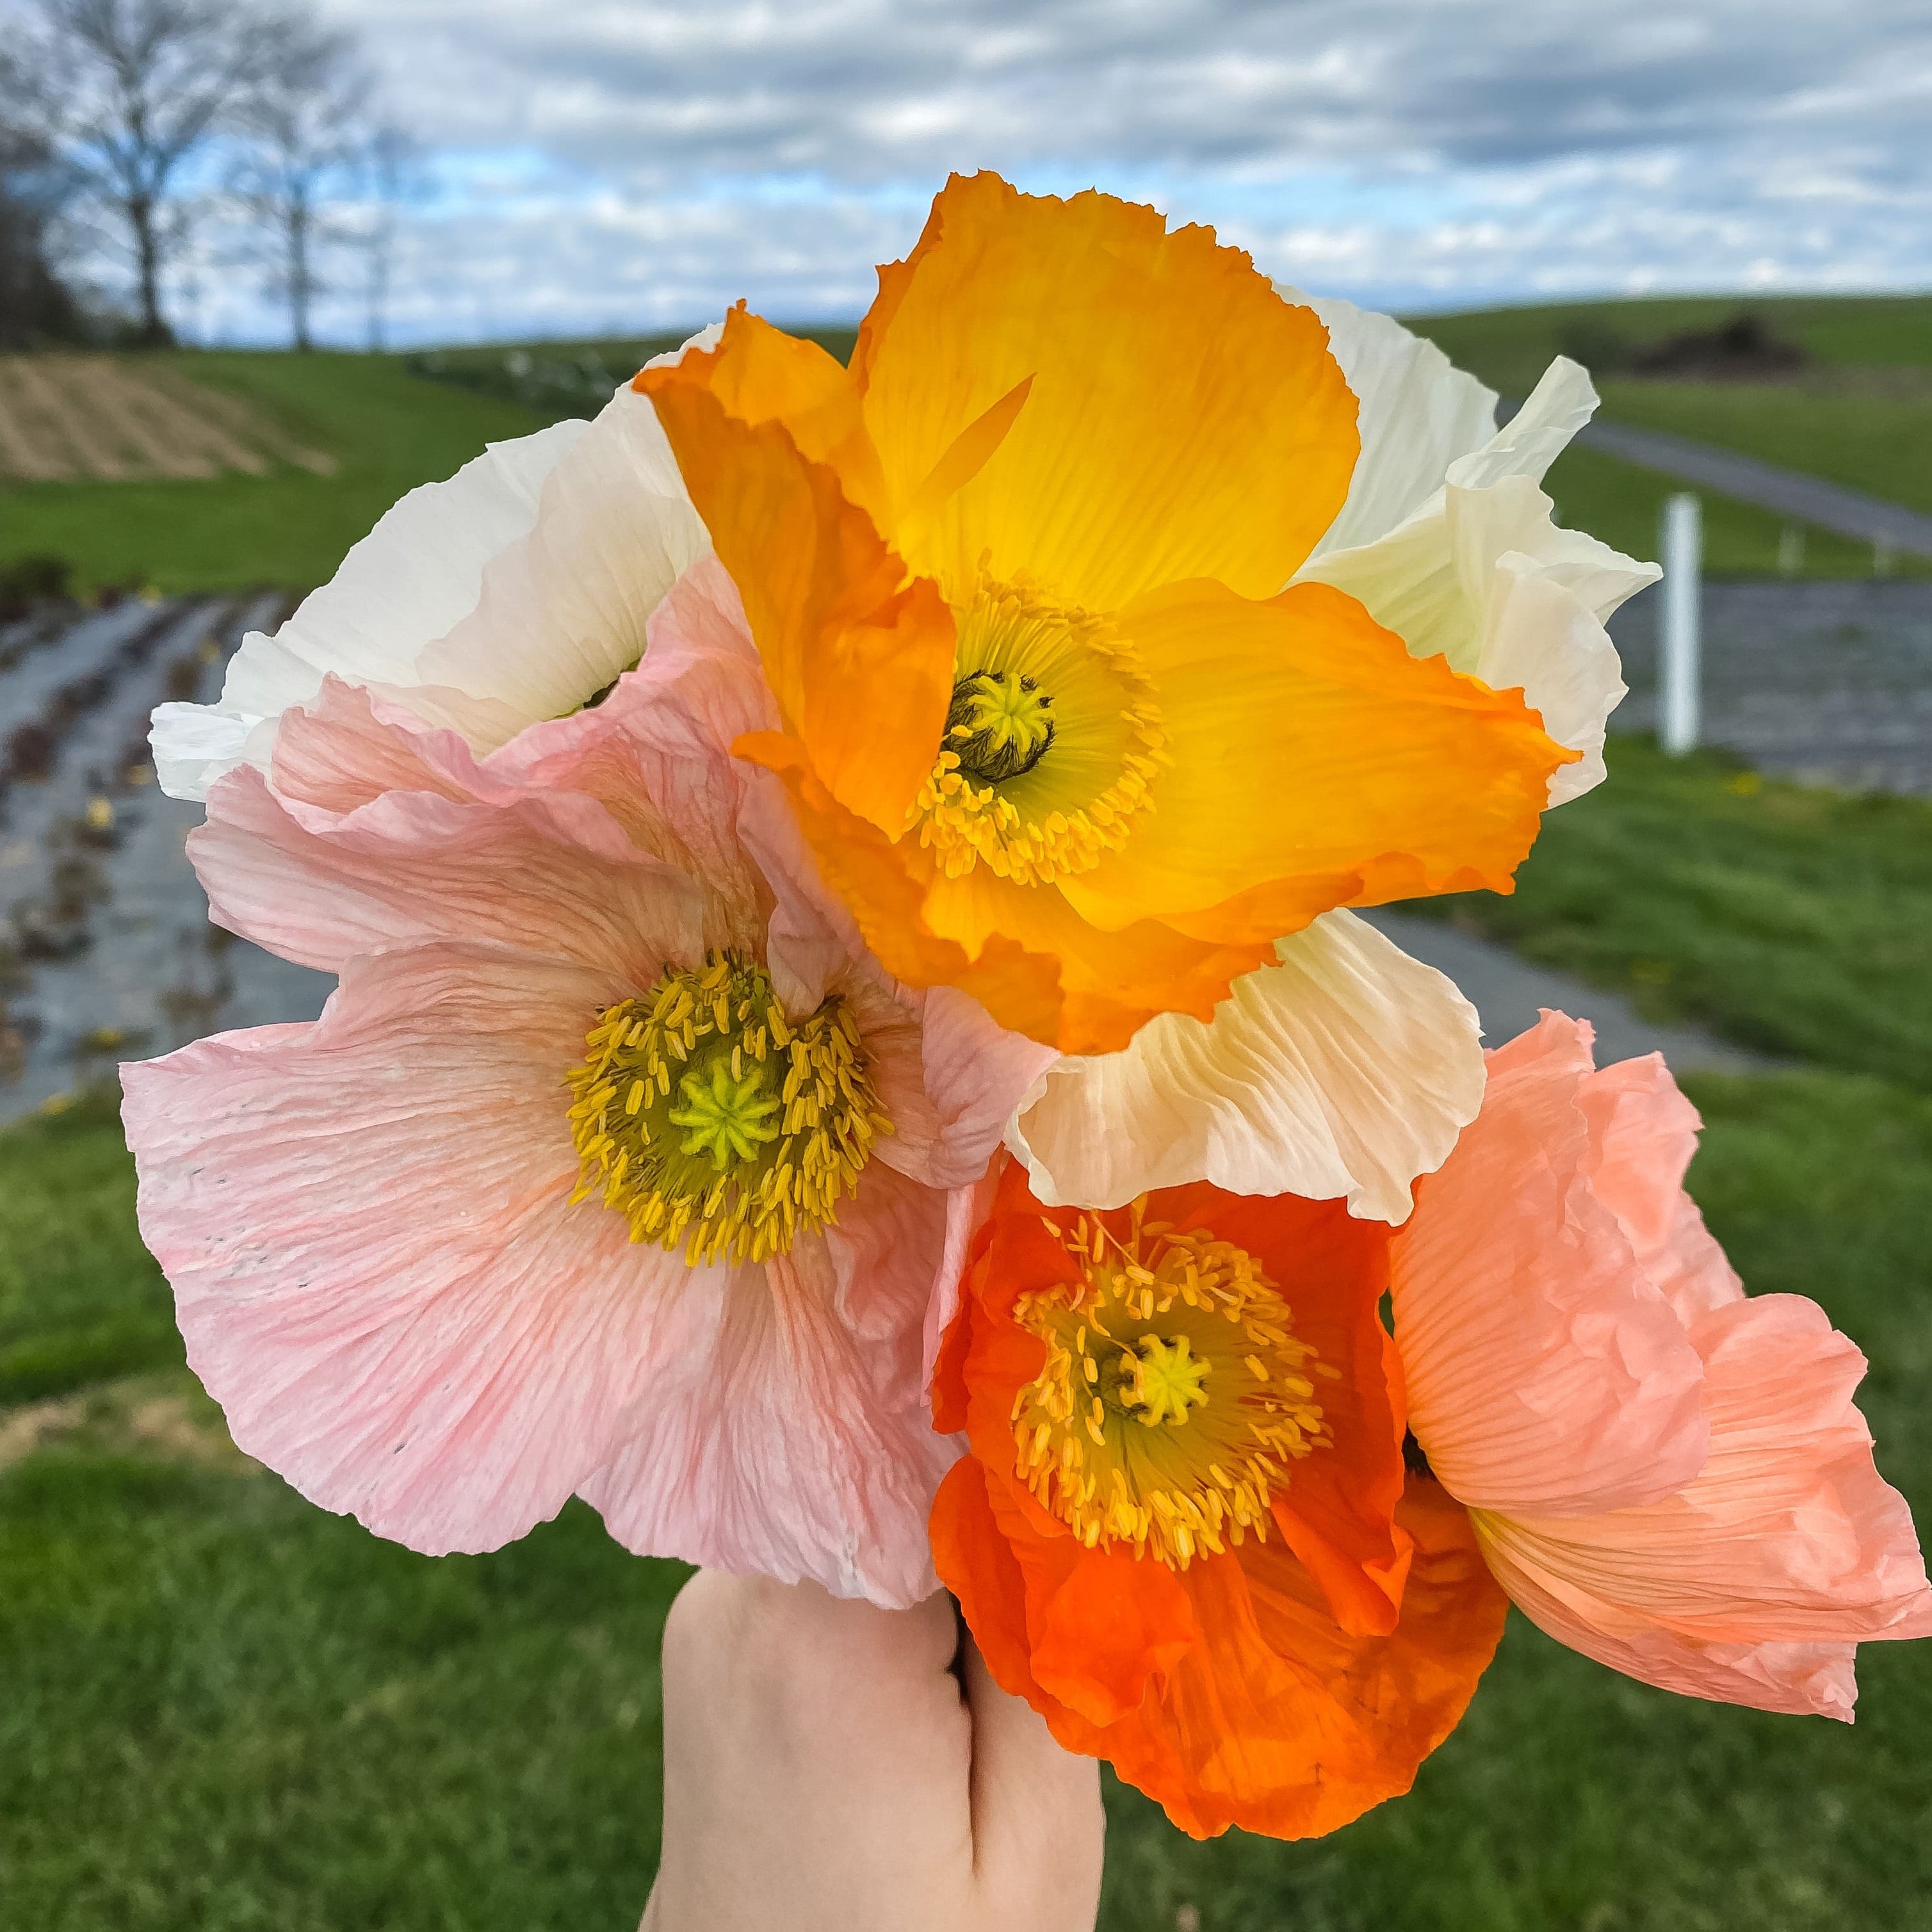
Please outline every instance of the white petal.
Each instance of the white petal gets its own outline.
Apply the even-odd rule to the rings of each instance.
[[[1329,331],[1330,349],[1358,403],[1361,450],[1346,502],[1313,553],[1315,556],[1372,542],[1390,531],[1440,488],[1451,462],[1483,447],[1495,434],[1496,393],[1453,364],[1438,347],[1388,317],[1336,298],[1309,296],[1284,286],[1286,299],[1311,308]]]
[[[649,618],[681,574],[709,552],[709,542],[651,403],[626,385],[546,478],[534,526],[489,562],[474,608],[416,658],[411,682],[453,687],[500,704],[529,721],[570,713],[642,658]]]
[[[1042,1202],[1118,1207],[1147,1190],[1204,1179],[1234,1193],[1347,1198],[1352,1213],[1397,1224],[1408,1215],[1413,1179],[1439,1166],[1481,1103],[1484,1069],[1477,1014],[1452,983],[1347,912],[1333,911],[1276,946],[1279,963],[1240,978],[1209,1024],[1172,1012],[1148,1022],[1122,1053],[1063,1060],[1048,1074],[1043,1096],[1009,1128],[1008,1144],[1027,1166]]]
[[[250,632],[230,664],[220,699],[214,706],[168,706],[156,716],[154,740],[159,782],[172,796],[205,799],[208,784],[242,759],[212,718],[232,720],[245,740],[255,727],[313,698],[330,670],[355,682],[406,686],[420,682],[412,668],[417,654],[475,606],[489,559],[530,530],[545,476],[590,426],[572,420],[511,442],[494,444],[446,482],[423,485],[401,498],[350,552],[331,582],[311,593],[274,636]],[[261,736],[248,756],[263,765],[273,734]],[[206,728],[190,724],[192,712],[209,718]]]
[[[325,673],[384,689],[434,722],[460,729],[478,752],[494,748],[531,721],[572,710],[639,658],[644,620],[681,569],[708,548],[652,410],[625,386],[592,424],[573,419],[490,448],[447,481],[422,486],[397,502],[276,634],[245,637],[215,705],[160,706],[152,733],[159,782],[171,796],[203,799],[213,780],[244,761],[268,769],[280,713],[316,696]],[[652,365],[715,345],[722,327],[716,324]]]
[[[1520,688],[1556,740],[1585,754],[1552,776],[1548,802],[1553,806],[1591,788],[1604,776],[1601,751],[1607,717],[1626,692],[1604,621],[1627,598],[1661,573],[1555,523],[1551,502],[1538,486],[1550,464],[1595,407],[1594,391],[1578,365],[1558,359],[1519,415],[1481,448],[1449,464],[1442,486],[1400,526],[1372,542],[1323,553],[1298,575],[1332,584],[1358,598],[1378,622],[1402,636],[1414,656],[1444,656],[1454,668],[1500,690]]]

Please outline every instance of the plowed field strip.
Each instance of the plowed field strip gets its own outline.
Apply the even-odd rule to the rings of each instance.
[[[232,470],[262,476],[278,460],[327,475],[334,471],[334,460],[297,444],[240,400],[204,388],[169,368],[142,366],[105,355],[0,357],[0,481],[202,479]]]

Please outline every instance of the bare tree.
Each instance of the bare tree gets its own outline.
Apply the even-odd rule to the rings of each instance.
[[[44,136],[31,123],[28,76],[15,58],[0,48],[0,348],[18,348],[48,340],[73,340],[84,333],[85,320],[79,302],[58,272],[54,237],[60,213],[72,190],[71,178]]]
[[[365,172],[373,217],[363,236],[366,265],[367,347],[372,354],[386,347],[388,302],[394,242],[402,206],[423,192],[424,177],[420,150],[409,134],[392,124],[376,128],[368,143]]]
[[[351,238],[351,231],[331,216],[329,204],[368,165],[370,144],[364,121],[372,84],[351,36],[322,28],[306,10],[290,8],[274,14],[266,51],[237,108],[237,126],[244,140],[229,181],[244,209],[269,232],[274,265],[271,282],[289,309],[293,346],[304,352],[313,346],[310,320],[312,302],[325,286],[319,258],[328,243]]]
[[[259,17],[230,0],[39,0],[43,30],[30,54],[39,74],[34,94],[44,118],[40,131],[74,169],[85,194],[123,229],[134,268],[141,338],[153,344],[172,340],[161,304],[164,270],[186,235],[187,214],[177,194],[184,166],[218,128],[261,64],[267,38]]]

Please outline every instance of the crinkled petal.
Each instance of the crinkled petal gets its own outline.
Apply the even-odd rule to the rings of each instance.
[[[476,604],[490,559],[527,533],[536,519],[543,481],[589,426],[570,420],[516,440],[493,445],[446,482],[423,485],[404,496],[350,552],[331,582],[312,592],[273,637],[250,632],[230,666],[220,700],[213,706],[168,705],[157,712],[153,738],[158,777],[170,796],[202,798],[214,778],[248,759],[266,769],[273,740],[251,736],[256,727],[314,698],[330,672],[358,683],[414,684],[414,659],[424,645],[455,625]]]
[[[1343,508],[1316,546],[1315,557],[1366,544],[1388,534],[1441,488],[1450,463],[1486,445],[1495,435],[1496,392],[1454,365],[1435,344],[1412,332],[1394,319],[1333,297],[1314,296],[1284,287],[1284,298],[1312,310],[1328,330],[1330,350],[1358,401],[1361,451]]]
[[[1602,781],[1604,722],[1624,694],[1618,658],[1603,626],[1619,604],[1660,576],[1655,566],[1636,562],[1554,523],[1551,502],[1538,486],[1550,464],[1594,410],[1596,398],[1586,374],[1575,364],[1558,359],[1520,412],[1484,446],[1451,462],[1438,490],[1394,529],[1372,539],[1326,550],[1299,574],[1348,591],[1418,656],[1443,654],[1452,667],[1497,690],[1520,689],[1554,740],[1582,756],[1552,774],[1548,802],[1559,803]]]
[[[638,663],[645,650],[647,622],[672,585],[709,550],[709,538],[685,490],[668,443],[648,400],[625,386],[545,477],[533,526],[487,563],[475,606],[416,656],[411,682],[451,687],[497,702],[524,722],[568,715]]]
[[[787,1581],[814,1580],[833,1594],[905,1608],[934,1588],[926,1525],[934,1492],[958,1448],[932,1429],[921,1376],[922,1321],[944,1246],[946,1198],[874,1162],[835,1225],[764,1268],[736,1269],[723,1288],[713,1350],[634,1404],[614,1454],[580,1486],[617,1539],[633,1550]]]
[[[268,770],[282,713],[313,699],[328,674],[387,692],[430,722],[458,730],[478,750],[502,744],[532,721],[572,711],[638,659],[650,608],[708,544],[654,417],[626,386],[591,424],[573,419],[490,448],[446,482],[422,486],[397,502],[273,637],[251,632],[230,665],[220,699],[212,706],[167,704],[157,710],[152,737],[158,779],[172,796],[201,798],[214,779],[244,762]],[[652,364],[668,364],[715,341],[713,328]]]
[[[1150,811],[1119,848],[1061,882],[1066,899],[1094,925],[1114,929],[1143,916],[1162,917],[1197,938],[1236,942],[1279,938],[1333,907],[1484,887],[1503,890],[1536,837],[1550,773],[1570,755],[1552,742],[1518,694],[1495,693],[1436,659],[1412,656],[1352,598],[1302,584],[1270,600],[1244,600],[1214,583],[1194,582],[1150,593],[1121,615],[1120,629],[1160,693],[1162,720],[1180,754],[1158,777]]]
[[[1391,1255],[1394,1328],[1407,1383],[1411,1426],[1446,1489],[1473,1510],[1577,1516],[1674,1493],[1702,1468],[1710,1440],[1701,1405],[1704,1370],[1679,1318],[1644,1272],[1614,1213],[1593,1192],[1594,1154],[1576,1093],[1592,1070],[1588,1027],[1549,1012],[1536,1028],[1491,1054],[1483,1108],[1441,1168],[1418,1186],[1415,1214],[1394,1238]]]
[[[658,1250],[632,1245],[621,1217],[568,1200],[578,1172],[559,1085],[596,1010],[614,991],[604,975],[499,949],[435,946],[353,962],[319,1023],[219,1036],[124,1070],[126,1124],[140,1175],[142,1233],[172,1283],[190,1365],[224,1409],[234,1440],[324,1508],[352,1514],[377,1532],[429,1552],[494,1549],[550,1516],[607,1454],[626,1410],[652,1382],[701,1355],[716,1284]]]
[[[1387,1635],[1355,1638],[1339,1630],[1313,1580],[1293,1556],[1273,1543],[1192,1564],[1180,1580],[1201,1636],[1186,1651],[1150,1672],[1138,1706],[1100,1724],[1055,1696],[1035,1670],[1043,1607],[1063,1586],[1066,1567],[1058,1546],[1016,1532],[1016,1517],[995,1500],[1005,1484],[970,1460],[948,1478],[934,1508],[933,1534],[937,1562],[998,1682],[1034,1706],[1065,1748],[1109,1760],[1122,1778],[1160,1801],[1174,1823],[1196,1838],[1214,1837],[1233,1824],[1284,1838],[1306,1838],[1337,1829],[1376,1803],[1409,1789],[1419,1764],[1460,1719],[1501,1637],[1508,1602],[1477,1555],[1466,1515],[1430,1483],[1412,1483],[1400,1513],[1417,1551],[1400,1622]]]
[[[1683,1185],[1702,1124],[1696,1109],[1679,1090],[1660,1054],[1600,1068],[1582,1080],[1576,1096],[1596,1150],[1593,1190],[1615,1213],[1644,1271],[1687,1324],[1706,1312],[1743,1298],[1744,1288]]]
[[[955,622],[934,583],[909,573],[862,499],[830,460],[824,436],[829,359],[735,310],[716,350],[635,379],[656,412],[718,557],[736,584],[781,716],[808,752],[813,770],[842,806],[896,835],[938,742],[952,686]]]
[[[259,772],[244,767],[219,780],[210,795],[208,823],[190,835],[188,845],[217,922],[298,964],[338,972],[356,955],[434,938],[502,940],[604,968],[646,986],[670,964],[695,964],[706,945],[706,900],[698,882],[682,871],[638,850],[600,803],[580,794],[534,792],[508,805],[450,800],[429,792],[388,792],[342,818],[278,801]]]
[[[1112,610],[1155,585],[1210,577],[1250,597],[1276,592],[1333,520],[1346,495],[1358,452],[1354,405],[1315,314],[1282,298],[1244,255],[1197,226],[1168,231],[1157,212],[1091,192],[1062,200],[1022,195],[989,172],[948,181],[910,256],[881,272],[880,295],[865,321],[852,363],[897,518],[908,520],[963,438],[1008,398],[1024,397],[994,450],[905,535],[907,560],[959,598],[982,565],[1003,581],[1028,573],[1077,605]]]
[[[1706,1366],[1712,1452],[1700,1474],[1677,1494],[1649,1504],[1576,1520],[1476,1518],[1486,1556],[1501,1582],[1534,1621],[1560,1641],[1628,1673],[1682,1692],[1769,1708],[1850,1717],[1850,1644],[1926,1633],[1932,1599],[1907,1505],[1876,1472],[1870,1433],[1852,1400],[1864,1360],[1816,1305],[1798,1296],[1770,1295],[1726,1304],[1697,1318],[1690,1334]]]
[[[1450,982],[1348,913],[1328,914],[1276,948],[1280,963],[1238,979],[1209,1024],[1174,1013],[1150,1021],[1122,1053],[1060,1060],[1048,1074],[1042,1097],[1018,1118],[1008,1137],[1042,1203],[1117,1207],[1149,1190],[1204,1178],[1233,1193],[1346,1198],[1352,1213],[1394,1223],[1407,1217],[1412,1180],[1440,1166],[1482,1101],[1484,1074],[1478,1016]]]

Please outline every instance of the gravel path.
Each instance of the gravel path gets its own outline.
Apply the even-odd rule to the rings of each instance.
[[[1932,580],[1900,578],[1850,580],[1707,580],[1703,598],[1703,736],[1768,772],[1844,789],[1932,795]],[[1611,720],[1612,730],[1649,730],[1655,721],[1657,591],[1646,591],[1623,608],[1611,623],[1632,693]]]
[[[1659,1025],[1643,1019],[1622,998],[1546,968],[1525,962],[1506,949],[1437,920],[1388,908],[1376,908],[1361,915],[1412,956],[1434,967],[1455,981],[1481,1017],[1486,1046],[1498,1046],[1536,1024],[1541,1009],[1550,1008],[1591,1022],[1596,1029],[1598,1064],[1661,1052],[1676,1072],[1702,1071],[1742,1073],[1763,1070],[1777,1063],[1745,1052],[1696,1028]]]

